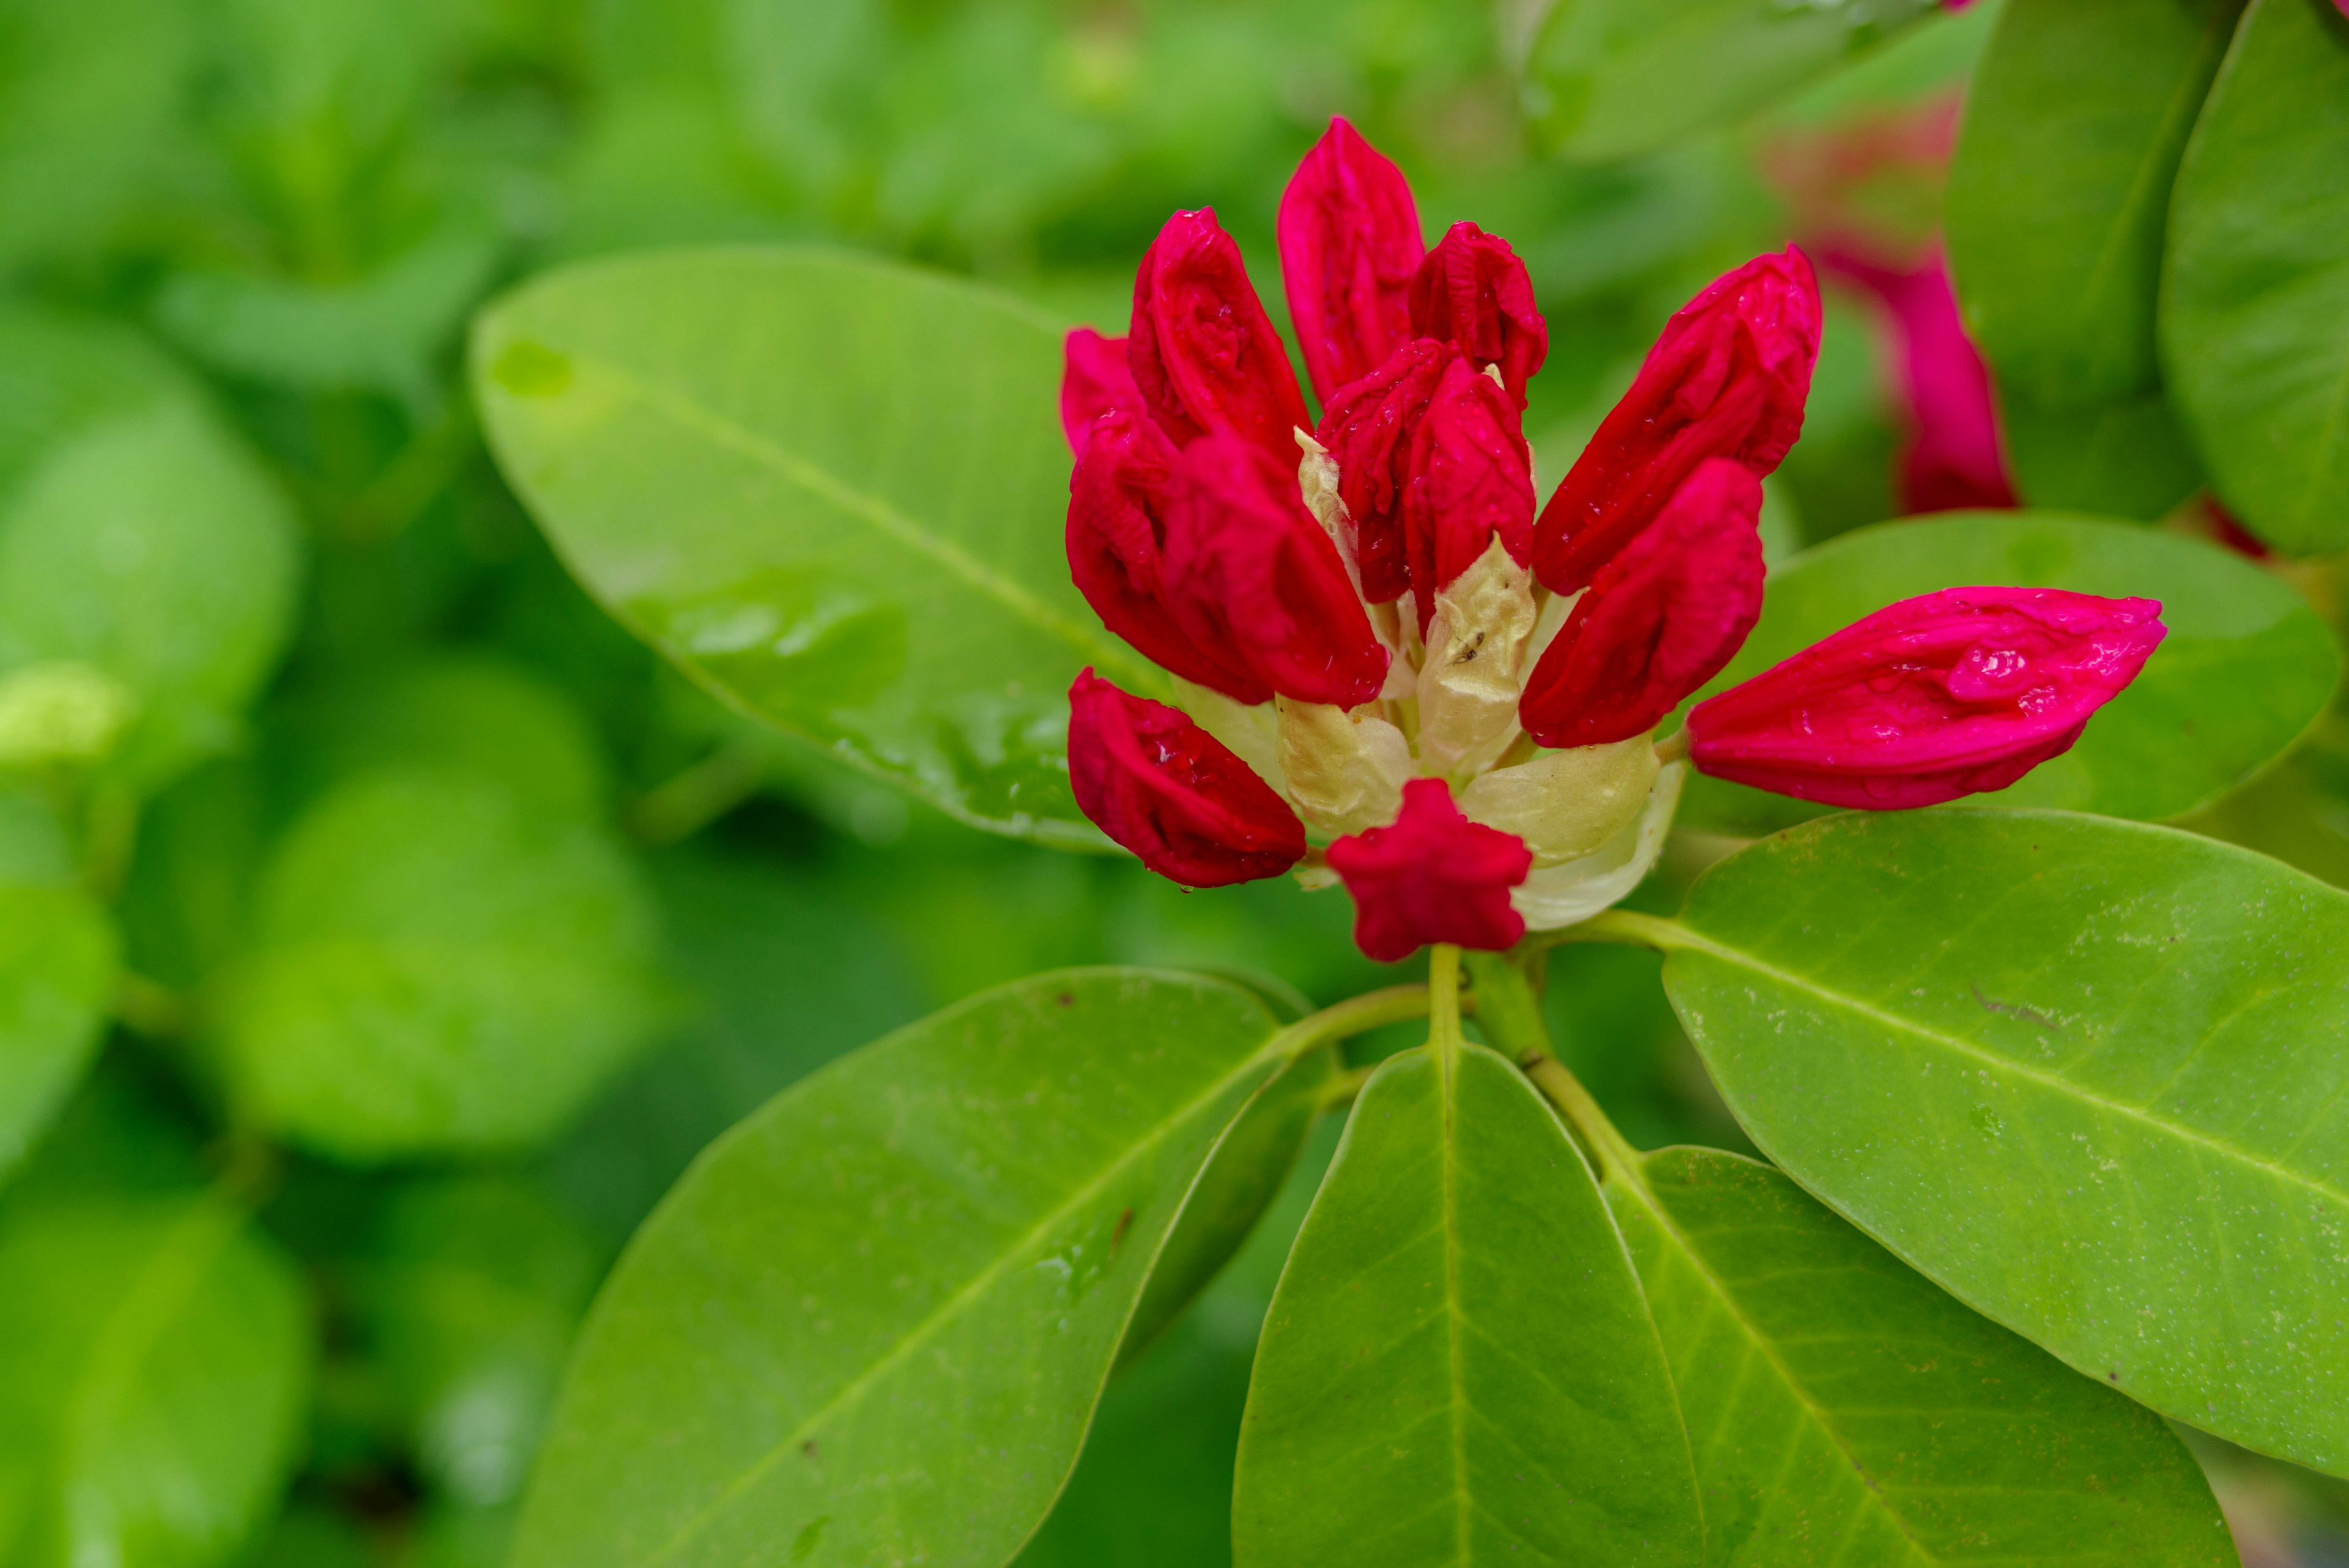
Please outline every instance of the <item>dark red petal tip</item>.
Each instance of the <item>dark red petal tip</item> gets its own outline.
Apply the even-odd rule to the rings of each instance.
[[[1488,951],[1509,948],[1524,936],[1525,921],[1511,904],[1509,893],[1531,873],[1533,856],[1521,838],[1470,821],[1460,812],[1444,781],[1421,777],[1403,784],[1402,811],[1394,824],[1336,840],[1327,850],[1329,864],[1345,883],[1357,906],[1355,939],[1364,953],[1378,962],[1398,962],[1425,945],[1441,942]]]
[[[1115,409],[1096,419],[1088,431],[1072,475],[1065,542],[1073,581],[1106,627],[1161,668],[1250,705],[1270,700],[1271,689],[1252,674],[1245,661],[1194,641],[1167,604],[1164,567],[1166,520],[1176,450],[1156,425],[1137,409]]]
[[[1421,265],[1409,291],[1412,334],[1447,341],[1460,349],[1478,370],[1498,365],[1506,388],[1522,410],[1528,383],[1547,358],[1547,332],[1525,267],[1506,242],[1470,223],[1456,223]]]
[[[1383,683],[1391,655],[1377,639],[1334,544],[1304,505],[1292,465],[1283,468],[1251,443],[1232,436],[1210,436],[1184,450],[1174,468],[1168,504],[1164,566],[1166,602],[1191,641],[1279,694],[1299,701],[1351,708],[1374,699]]]
[[[1571,592],[1588,585],[1599,568],[1650,524],[1692,471],[1707,457],[1725,457],[1741,462],[1758,478],[1772,472],[1798,436],[1819,344],[1822,317],[1816,279],[1806,256],[1793,249],[1761,256],[1717,280],[1671,319],[1628,393],[1609,415],[1544,510],[1537,527],[1534,565],[1538,578],[1555,592]]]
[[[1763,499],[1761,482],[1733,460],[1713,459],[1701,465],[1673,495],[1655,522],[1602,566],[1527,680],[1519,712],[1525,730],[1543,746],[1567,748],[1605,744],[1645,734],[1727,664],[1760,616],[1764,573],[1757,524]]]
[[[1128,350],[1129,368],[1145,407],[1175,442],[1183,446],[1212,431],[1239,435],[1293,468],[1298,459],[1293,431],[1309,426],[1305,407],[1285,349],[1247,275],[1237,244],[1219,228],[1211,210],[1171,216],[1144,256],[1138,272]]]
[[[1800,798],[1862,809],[1909,809],[2004,787],[2075,743],[2091,715],[2133,680],[2166,634],[2156,600],[2116,599],[2059,590],[1983,587],[1953,588],[1912,598],[1875,613],[1692,710],[1688,722],[1692,761],[1703,773]]]
[[[1301,162],[1282,197],[1277,226],[1285,289],[1315,396],[1326,402],[1336,389],[1372,372],[1412,336],[1407,295],[1425,248],[1411,189],[1399,168],[1371,147],[1343,119],[1333,119],[1329,130]]]
[[[1138,856],[1150,869],[1190,888],[1217,887],[1277,876],[1301,861],[1308,848],[1303,825],[1284,801],[1239,758],[1175,708],[1124,693],[1087,669],[1071,686],[1068,753],[1073,794],[1081,811],[1115,842]]]
[[[1443,378],[1451,352],[1434,340],[1421,338],[1406,343],[1374,371],[1340,390],[1327,404],[1316,436],[1339,467],[1339,492],[1350,517],[1363,597],[1371,603],[1390,603],[1412,587],[1402,526],[1413,434]]]
[[[1071,330],[1064,340],[1064,370],[1061,393],[1061,418],[1071,452],[1082,452],[1089,428],[1102,414],[1118,409],[1140,410],[1143,406],[1127,364],[1125,337],[1107,337],[1089,327]]]

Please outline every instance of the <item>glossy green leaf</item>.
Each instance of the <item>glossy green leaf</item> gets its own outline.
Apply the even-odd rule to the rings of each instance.
[[[1757,109],[1871,48],[1899,30],[1934,13],[1934,0],[1813,0],[1793,6],[1777,0],[1553,0],[1537,21],[1525,65],[1522,103],[1538,140],[1570,159],[1599,161],[1654,151]]]
[[[2253,531],[2285,549],[2315,552],[2349,545],[2349,337],[2337,326],[2349,317],[2349,20],[2324,0],[2253,0],[2190,141],[2174,193],[2161,309],[2162,352],[2175,396],[2220,494]]]
[[[1234,1505],[1235,1563],[1245,1568],[1335,1563],[1419,1568],[1499,1560],[1531,1563],[1700,1564],[1704,1539],[1688,1443],[1661,1347],[1623,1244],[1590,1173],[1555,1116],[1513,1065],[1482,1046],[1463,1047],[1450,1068],[1432,1045],[1390,1057],[1361,1091],[1338,1156],[1299,1237],[1266,1322],[1242,1429]]]
[[[1766,1166],[1723,1151],[1674,1147],[1645,1156],[1635,1172],[1609,1169],[1606,1189],[1636,1262],[1671,1361],[1698,1462],[1713,1562],[1719,1568],[1805,1568],[1826,1561],[1855,1568],[1908,1568],[1983,1561],[2033,1568],[2112,1563],[2116,1545],[2146,1568],[2233,1568],[2228,1527],[2195,1461],[2159,1418],[1951,1300]]]
[[[2338,677],[2341,657],[2326,627],[2297,593],[2242,558],[2199,541],[2113,523],[2034,513],[1951,514],[1857,530],[1805,553],[1770,576],[1762,619],[1740,653],[1708,691],[1736,684],[1876,609],[1952,585],[2049,587],[2115,597],[2139,596],[2159,599],[2169,635],[2135,682],[2092,720],[2079,742],[2005,791],[1975,798],[1978,804],[2051,805],[2147,820],[2178,816],[2224,794],[2292,745],[2327,705]],[[1715,780],[1696,777],[1682,800],[1681,824],[1733,833],[1763,834],[1821,814],[1822,808]]]
[[[528,1498],[513,1559],[518,1568],[741,1563],[1002,1564],[1039,1525],[1062,1486],[1160,1248],[1217,1138],[1278,1064],[1265,1051],[1277,1022],[1253,995],[1225,983],[1123,969],[1045,974],[973,999],[843,1060],[779,1096],[705,1153],[640,1231],[590,1314]]]
[[[263,876],[254,950],[222,990],[220,1031],[239,1096],[266,1125],[345,1159],[373,1160],[427,1151],[510,1147],[546,1137],[647,1038],[665,1011],[649,900],[633,867],[607,836],[578,821],[534,807],[471,774],[387,768],[357,775],[320,801],[288,831]]]
[[[236,742],[241,714],[272,670],[291,628],[300,566],[297,524],[282,494],[190,384],[144,344],[114,329],[22,311],[0,314],[0,670],[10,674],[88,669],[125,690],[129,730],[116,742],[78,749],[57,737],[59,756],[107,763],[134,788],[155,789],[196,760]],[[11,750],[26,751],[30,740],[12,737]]]
[[[1999,413],[2008,462],[2020,493],[2031,507],[2150,521],[2162,518],[2204,485],[2203,474],[2164,392],[2157,390],[2121,400],[2077,409],[2039,403],[2010,384],[2001,383]]]
[[[102,1037],[119,964],[117,938],[104,913],[78,888],[0,886],[0,1179],[5,1179],[80,1079]]]
[[[1666,987],[1729,1106],[1764,1150],[1804,1186],[1970,1304],[2155,1408],[2251,1448],[2349,1473],[2349,1059],[2337,1049],[2349,1018],[2349,897],[2251,853],[2175,831],[2062,813],[1938,810],[1836,816],[1764,841],[1719,864],[1695,885],[1678,927],[1663,927]]]
[[[1969,90],[1963,130],[1951,173],[1945,219],[1951,260],[1971,335],[2007,384],[2050,406],[2085,408],[2139,396],[2158,387],[2154,313],[2170,188],[2194,120],[2232,36],[2243,0],[2009,0]]]
[[[882,262],[816,250],[678,252],[559,271],[500,301],[478,321],[473,344],[476,391],[501,464],[580,580],[629,627],[736,707],[823,745],[978,826],[1067,843],[1101,842],[1073,806],[1063,758],[1067,686],[1084,664],[1150,691],[1163,680],[1102,630],[1070,582],[1062,541],[1070,458],[1057,421],[1059,331],[1026,307],[976,286]]]
[[[130,1568],[212,1568],[231,1559],[268,1521],[295,1455],[312,1355],[307,1305],[295,1270],[233,1210],[205,1198],[46,1205],[16,1210],[0,1231],[0,1559],[17,1568],[73,1568],[98,1563]]]

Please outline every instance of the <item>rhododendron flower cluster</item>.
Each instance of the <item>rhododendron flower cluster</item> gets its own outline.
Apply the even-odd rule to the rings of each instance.
[[[1816,280],[1799,251],[1764,255],[1715,281],[1671,320],[1626,395],[1544,505],[1521,420],[1548,337],[1526,270],[1505,241],[1463,222],[1428,248],[1402,173],[1339,119],[1297,171],[1278,209],[1279,259],[1318,421],[1232,241],[1208,211],[1174,213],[1139,265],[1129,337],[1071,334],[1061,413],[1076,456],[1065,538],[1073,579],[1106,626],[1173,677],[1174,706],[1126,693],[1088,669],[1071,690],[1070,767],[1078,805],[1112,838],[1185,886],[1213,887],[1294,871],[1310,886],[1343,881],[1357,902],[1356,939],[1372,958],[1395,961],[1433,941],[1491,950],[1597,914],[1637,886],[1659,855],[1688,765],[1810,799],[1877,807],[1922,805],[2004,784],[2073,742],[2090,713],[2132,678],[2162,634],[2155,604],[2045,591],[1957,589],[1887,609],[1693,711],[1686,732],[1658,747],[1657,728],[1731,660],[1761,614],[1761,484],[1798,437],[1822,326]]]

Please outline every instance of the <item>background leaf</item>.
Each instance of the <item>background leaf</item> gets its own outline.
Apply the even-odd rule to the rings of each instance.
[[[1555,0],[1540,16],[1525,67],[1525,109],[1536,135],[1546,146],[1572,159],[1598,161],[1649,152],[1761,108],[1934,12],[1932,0],[1816,0],[1794,9],[1769,0]]]
[[[1763,617],[1744,648],[1708,691],[1738,683],[1877,608],[1951,585],[2043,587],[2159,599],[2169,634],[2137,680],[2092,720],[2078,743],[2006,790],[1975,798],[1982,804],[2055,805],[2146,820],[2180,815],[2220,795],[2291,747],[2325,708],[2339,675],[2340,655],[2323,622],[2296,592],[2240,557],[2192,539],[2094,520],[2033,513],[1961,513],[1861,529],[1800,555],[1769,577]],[[1681,807],[1681,826],[1755,835],[1821,815],[1824,808],[1701,776],[1692,778]]]
[[[1697,1457],[1713,1562],[1725,1568],[1797,1568],[1828,1560],[1855,1568],[1903,1568],[1984,1560],[2046,1567],[2109,1563],[2124,1543],[2130,1561],[2167,1568],[2233,1568],[2228,1528],[2194,1460],[2160,1419],[1952,1301],[1766,1166],[1723,1151],[1679,1147],[1646,1155],[1636,1175],[1609,1169],[1606,1190],[1630,1247],[1671,1364]]]
[[[86,1070],[99,1045],[119,969],[119,944],[109,921],[91,899],[76,888],[0,886],[0,1180],[5,1179]]]
[[[581,579],[632,628],[734,704],[894,780],[969,823],[1059,842],[1099,844],[1070,798],[1064,763],[1066,687],[1079,667],[1093,662],[1150,690],[1164,685],[1103,632],[1069,580],[1061,539],[1070,459],[1056,421],[1060,335],[1044,317],[972,286],[876,261],[812,251],[678,253],[556,273],[504,299],[480,320],[474,344],[475,388],[502,465]]]
[[[267,1521],[294,1459],[310,1358],[306,1307],[292,1268],[233,1210],[206,1198],[17,1206],[0,1231],[0,1557],[33,1568],[105,1562],[138,1568],[209,1568],[228,1559]]]
[[[1703,1560],[1703,1530],[1684,1430],[1653,1323],[1597,1184],[1554,1115],[1506,1059],[1471,1045],[1448,1074],[1432,1046],[1390,1057],[1361,1092],[1338,1155],[1300,1233],[1268,1317],[1244,1418],[1233,1506],[1234,1559],[1243,1568],[1332,1561],[1423,1567],[1516,1556],[1526,1563],[1697,1565]]]
[[[992,992],[898,1033],[787,1091],[707,1152],[641,1231],[596,1303],[567,1379],[515,1546],[516,1564],[730,1563],[789,1544],[803,1563],[1002,1563],[1034,1532],[1066,1478],[1157,1251],[1216,1138],[1276,1064],[1260,1052],[1276,1022],[1252,995],[1222,983],[1126,970],[1045,975]]]
[[[1692,888],[1665,964],[1666,987],[1729,1106],[1764,1150],[1795,1179],[1962,1300],[2155,1408],[2246,1446],[2342,1474],[2349,1461],[2349,1126],[2338,1115],[2349,1065],[2333,1045],[2349,1022],[2349,897],[2250,853],[2181,833],[2061,813],[1933,810],[1835,816],[1764,841],[1714,867]]]
[[[275,851],[261,886],[254,949],[223,986],[219,1030],[239,1094],[268,1125],[346,1159],[367,1161],[429,1150],[491,1149],[533,1142],[555,1129],[651,1033],[662,1012],[651,909],[634,870],[606,836],[583,823],[527,807],[474,774],[388,767],[354,777],[311,808]]]
[[[2337,325],[2349,317],[2349,20],[2323,0],[2252,0],[2187,151],[2173,201],[2161,321],[2164,357],[2178,404],[2222,498],[2253,532],[2287,551],[2317,552],[2349,545],[2349,337]]]

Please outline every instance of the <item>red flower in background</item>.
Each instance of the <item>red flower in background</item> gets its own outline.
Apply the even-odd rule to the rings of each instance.
[[[1404,177],[1340,119],[1299,166],[1278,211],[1283,276],[1322,419],[1314,427],[1281,342],[1213,213],[1176,213],[1141,262],[1129,337],[1071,333],[1061,412],[1077,453],[1066,535],[1072,576],[1104,624],[1174,678],[1185,711],[1126,694],[1086,670],[1072,689],[1069,756],[1077,803],[1112,838],[1185,886],[1217,886],[1288,871],[1350,888],[1364,951],[1391,961],[1433,941],[1490,949],[1596,913],[1635,886],[1657,855],[1683,771],[1653,745],[1654,729],[1736,653],[1761,613],[1760,484],[1798,438],[1821,323],[1816,281],[1799,251],[1762,256],[1719,279],[1671,319],[1626,396],[1539,514],[1521,416],[1548,340],[1526,269],[1506,242],[1463,223],[1427,250]],[[1688,750],[1698,768],[1817,799],[1904,806],[2001,785],[2071,742],[2091,711],[2129,680],[2161,636],[2150,602],[1967,588],[1885,611],[1694,711]]]

